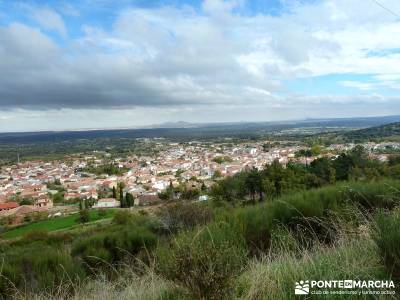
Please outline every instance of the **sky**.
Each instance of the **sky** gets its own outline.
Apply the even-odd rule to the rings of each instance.
[[[400,1],[396,0],[190,0],[77,0],[73,1],[53,0],[0,0],[0,132],[108,128],[126,128],[181,121],[200,123],[213,122],[268,121],[315,118],[374,116],[400,114]]]

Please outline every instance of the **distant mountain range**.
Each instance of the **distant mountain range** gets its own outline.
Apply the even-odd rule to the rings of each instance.
[[[190,128],[197,127],[202,124],[196,124],[183,121],[180,121],[176,122],[167,122],[159,124],[152,125],[140,127],[143,128]]]
[[[368,117],[344,118],[309,118],[301,120],[272,121],[266,122],[224,122],[218,123],[214,122],[210,123],[192,123],[183,121],[173,122],[168,122],[147,126],[139,127],[142,128],[190,128],[232,126],[249,126],[262,125],[266,126],[281,125],[296,125],[294,126],[303,125],[316,125],[314,124],[329,126],[333,126],[356,127],[356,128],[376,126],[396,122],[400,122],[400,115],[390,115],[392,116]]]
[[[24,143],[47,142],[54,142],[83,139],[110,138],[152,138],[156,137],[175,138],[211,138],[233,136],[238,136],[242,137],[275,134],[278,132],[288,132],[293,131],[295,135],[299,129],[319,128],[320,132],[324,132],[325,129],[341,131],[353,131],[346,133],[349,138],[359,136],[386,136],[393,133],[398,134],[399,126],[395,124],[400,121],[400,116],[394,116],[351,118],[311,119],[292,121],[260,122],[205,123],[171,122],[134,129],[110,129],[88,130],[61,131],[24,132],[4,133],[0,133],[0,143]],[[387,127],[382,125],[392,124]],[[318,133],[318,129],[314,132]]]

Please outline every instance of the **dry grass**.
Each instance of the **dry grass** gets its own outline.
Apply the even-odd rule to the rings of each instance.
[[[131,272],[122,274],[116,281],[107,280],[105,277],[99,276],[95,279],[88,279],[73,287],[75,295],[71,296],[68,292],[68,284],[59,287],[55,294],[24,295],[18,294],[15,299],[21,299],[48,300],[46,299],[61,300],[67,299],[76,300],[131,300],[174,299],[181,299],[185,298],[185,292],[173,284],[155,274],[152,270],[148,270],[144,275],[138,275]]]
[[[390,279],[382,266],[376,245],[370,239],[362,238],[349,240],[340,240],[333,246],[328,248],[321,245],[310,251],[304,250],[298,258],[293,251],[283,251],[279,257],[266,256],[250,263],[246,272],[244,272],[238,282],[236,295],[238,299],[263,299],[267,300],[292,299],[296,299],[294,293],[294,286],[296,281],[305,280],[332,280],[351,279],[355,280],[382,279]],[[326,299],[352,299],[351,296],[339,295],[341,296],[322,296]],[[361,299],[381,299],[374,296],[374,298],[368,298],[358,297]],[[384,299],[388,299],[387,295]]]

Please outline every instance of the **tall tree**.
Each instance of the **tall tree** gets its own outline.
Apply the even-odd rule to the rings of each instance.
[[[253,168],[247,175],[245,179],[245,186],[247,191],[250,195],[252,200],[255,201],[255,196],[258,192],[260,201],[262,198],[262,193],[263,189],[262,178],[260,173],[257,169]]]
[[[79,213],[79,217],[77,221],[81,223],[86,223],[90,221],[90,215],[88,209],[81,209]]]
[[[122,185],[120,185],[119,190],[119,198],[121,201],[124,197],[123,193],[123,189]]]
[[[122,197],[120,200],[120,207],[122,208],[126,208],[127,207],[126,200],[126,199]]]
[[[132,194],[128,193],[126,193],[126,197],[125,198],[126,202],[126,206],[128,207],[132,207],[134,204],[134,198]]]

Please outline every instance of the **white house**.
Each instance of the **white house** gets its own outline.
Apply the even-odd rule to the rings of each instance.
[[[156,190],[161,191],[167,188],[169,184],[169,182],[164,180],[159,180],[154,183],[152,187],[155,189],[158,189]]]
[[[250,155],[254,155],[257,154],[257,148],[252,148],[248,150],[250,154]]]
[[[200,195],[198,199],[199,202],[206,201],[209,199],[208,195]]]
[[[120,201],[117,200],[113,198],[102,198],[104,199],[99,199],[95,205],[92,207],[97,208],[107,208],[120,207]]]

